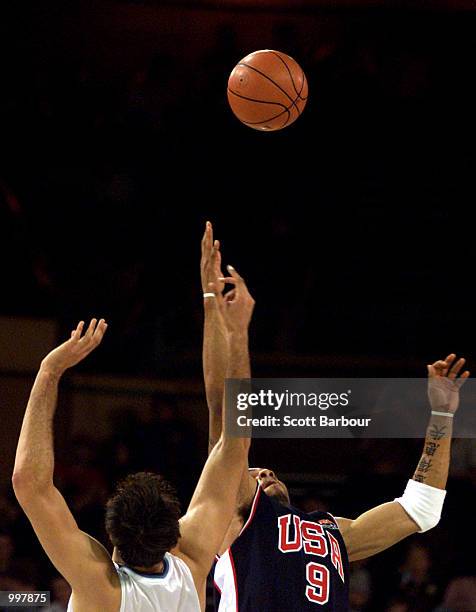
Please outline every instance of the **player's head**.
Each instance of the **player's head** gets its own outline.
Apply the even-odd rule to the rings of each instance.
[[[285,484],[277,478],[272,470],[265,468],[250,468],[249,471],[250,475],[258,481],[265,493],[269,496],[274,498],[281,503],[285,505],[290,505],[290,499],[288,490]]]
[[[180,505],[173,487],[158,474],[140,472],[129,476],[119,484],[114,494],[107,502],[105,519],[106,529],[112,543],[117,549],[124,563],[132,567],[148,568],[162,561],[164,554],[176,545],[180,536],[179,525]]]

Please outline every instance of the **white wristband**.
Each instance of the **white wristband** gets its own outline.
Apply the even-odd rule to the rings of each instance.
[[[431,415],[442,416],[451,418],[455,417],[453,413],[436,411],[431,411]]]
[[[419,532],[421,533],[426,531],[437,525],[440,519],[444,500],[446,495],[446,491],[413,480],[409,480],[403,496],[394,500],[402,505],[404,509],[420,528]]]
[[[203,298],[209,298],[214,297],[212,298],[216,297],[214,293],[210,292],[205,292],[207,293],[203,293]]]

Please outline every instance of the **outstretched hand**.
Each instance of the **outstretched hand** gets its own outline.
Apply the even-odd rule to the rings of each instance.
[[[100,344],[107,328],[107,324],[104,319],[97,320],[93,317],[84,335],[82,335],[84,324],[83,320],[77,325],[76,329],[72,331],[70,339],[65,342],[50,352],[43,360],[41,365],[42,369],[60,376],[64,373],[64,371],[80,362]]]
[[[428,395],[431,407],[433,411],[448,412],[453,414],[457,411],[459,404],[459,391],[462,386],[470,374],[466,369],[459,377],[458,375],[465,362],[465,358],[456,359],[456,354],[450,354],[443,360],[439,360],[427,366],[428,372]]]
[[[230,276],[218,278],[220,282],[233,285],[233,289],[223,295],[220,286],[217,282],[210,282],[207,290],[214,293],[217,307],[223,319],[228,332],[247,332],[250,323],[255,303],[246,285],[244,280],[232,266],[226,266]]]

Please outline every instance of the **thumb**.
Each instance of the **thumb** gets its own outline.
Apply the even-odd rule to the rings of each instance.
[[[233,266],[229,265],[227,265],[227,269],[229,273],[235,280],[240,282],[244,282],[244,280]]]

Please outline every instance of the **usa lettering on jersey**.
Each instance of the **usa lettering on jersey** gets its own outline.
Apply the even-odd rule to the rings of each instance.
[[[303,519],[293,513],[278,517],[278,548],[283,554],[299,552],[303,550],[306,555],[314,556],[321,559],[330,555],[330,560],[343,582],[345,582],[341,552],[338,540],[318,523]],[[329,600],[330,580],[329,569],[323,564],[314,560],[308,562],[306,566],[306,576],[307,584],[305,593],[308,600],[316,604],[325,605]],[[293,537],[291,533],[291,522],[292,526]]]

